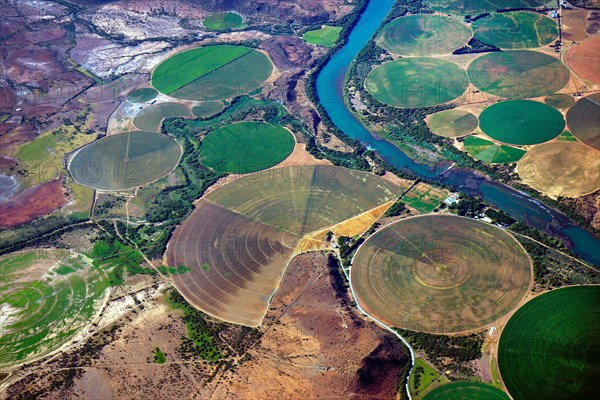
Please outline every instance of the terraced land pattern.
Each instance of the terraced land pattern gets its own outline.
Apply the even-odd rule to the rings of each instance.
[[[464,23],[454,18],[437,15],[422,14],[406,16],[395,19],[386,24],[377,40],[378,44],[390,53],[409,56],[427,56],[449,54],[453,51],[464,46],[468,42],[472,35],[471,29]]]
[[[558,289],[543,294],[529,301],[511,317],[502,332],[498,349],[498,363],[503,382],[514,400],[543,399],[568,400],[575,399],[592,399],[598,396],[597,380],[600,373],[600,286],[576,286]]]
[[[209,134],[203,139],[200,159],[203,164],[220,172],[239,173],[247,173],[259,171],[273,166],[287,158],[294,148],[295,140],[289,131],[281,127],[259,122],[241,122],[219,128]]]
[[[165,176],[176,167],[182,154],[182,150],[177,141],[169,136],[155,132],[133,131],[105,137],[90,144],[78,150],[70,157],[67,167],[69,172],[76,182],[95,189],[109,191],[124,190],[142,186]]]
[[[506,51],[489,53],[479,57],[470,63],[468,67],[469,80],[479,89],[493,95],[506,98],[531,98],[553,94],[563,88],[568,82],[570,78],[570,72],[561,61],[549,55],[540,52],[525,50]]]
[[[96,314],[103,299],[110,282],[104,272],[91,264],[90,260],[84,256],[61,249],[37,249],[2,256],[0,260],[0,305],[2,313],[2,335],[0,339],[0,368],[10,367],[36,359],[58,349],[88,325]]]
[[[297,253],[296,247],[303,237],[350,219],[395,199],[401,191],[399,187],[372,174],[330,166],[311,166],[273,169],[242,177],[209,194],[198,202],[195,210],[175,231],[166,251],[168,265],[186,265],[192,271],[173,277],[176,287],[193,305],[206,312],[226,321],[253,326],[259,325],[289,260]]]
[[[403,108],[414,108],[431,106],[448,102],[457,98],[463,94],[467,88],[469,82],[466,72],[456,64],[439,59],[424,57],[416,57],[412,58],[404,58],[384,63],[370,72],[365,81],[365,88],[375,99],[386,104]]]
[[[474,33],[474,37],[482,42],[504,49],[512,49],[535,48],[543,46],[548,44],[558,36],[558,26],[555,21],[543,15],[536,13],[524,11],[516,11],[518,12],[495,13],[475,21],[472,26]]]
[[[545,142],[559,135],[565,127],[565,122],[561,113],[547,104],[529,100],[510,100],[500,102],[487,107],[479,116],[481,130],[492,138],[505,143],[520,145],[530,145]]]
[[[477,330],[495,321],[513,310],[528,292],[532,279],[531,262],[526,252],[512,236],[495,226],[471,219],[451,215],[434,214],[404,219],[386,226],[367,239],[357,252],[352,263],[350,281],[358,303],[368,313],[387,325],[417,331],[448,334]]]
[[[247,47],[227,45],[201,47],[175,54],[157,66],[152,74],[152,85],[160,92],[179,99],[199,101],[210,101],[231,98],[250,92],[260,87],[271,74],[273,66],[268,57],[262,53]]]

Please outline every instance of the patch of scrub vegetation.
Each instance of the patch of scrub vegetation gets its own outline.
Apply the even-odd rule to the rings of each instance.
[[[440,379],[440,382],[446,382],[446,378],[433,368],[421,358],[417,356],[409,379],[409,391],[414,396],[418,396],[425,392],[429,387],[433,383]]]
[[[233,29],[239,29],[245,26],[242,16],[236,13],[232,12],[224,12],[220,13],[213,14],[203,19],[203,24],[205,28],[218,31]]]
[[[156,347],[153,351],[153,362],[157,364],[164,364],[166,361],[167,354],[161,351],[160,348]]]
[[[309,43],[320,45],[326,47],[334,47],[338,41],[339,37],[342,27],[330,26],[324,25],[322,28],[315,30],[308,31],[303,34],[302,39]]]
[[[475,159],[478,160],[490,163],[509,163],[516,162],[523,157],[526,152],[518,148],[504,145],[499,145],[491,141],[475,136],[470,136],[464,139],[464,145],[465,151]]]
[[[284,160],[293,150],[295,142],[292,133],[281,127],[259,122],[241,122],[219,128],[207,135],[203,140],[200,160],[205,165],[219,172],[240,173],[247,173],[259,171],[273,166]]]

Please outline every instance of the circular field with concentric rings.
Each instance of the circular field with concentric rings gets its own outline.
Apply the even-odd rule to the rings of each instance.
[[[569,128],[574,136],[584,143],[600,151],[600,93],[596,93],[580,99],[573,107],[569,109],[566,116]]]
[[[597,381],[600,374],[600,286],[577,286],[554,290],[532,299],[519,309],[510,319],[503,330],[498,347],[498,363],[503,382],[514,400],[544,399],[563,400],[596,398],[598,393]]]
[[[476,20],[473,24],[474,37],[482,42],[504,49],[536,48],[549,44],[558,34],[558,27],[555,21],[543,15],[537,13],[526,11],[518,11],[516,12],[494,13],[483,18]]]
[[[358,303],[365,311],[388,325],[416,331],[439,333],[456,333],[470,331],[481,328],[497,320],[514,309],[528,292],[532,279],[531,262],[526,252],[512,236],[495,226],[471,219],[450,215],[436,214],[405,219],[387,226],[370,237],[359,249],[353,261],[351,272],[351,284]]]
[[[493,95],[506,98],[531,98],[553,94],[563,88],[568,82],[570,78],[570,72],[561,61],[549,55],[537,51],[521,50],[514,50],[488,53],[476,59],[469,64],[468,71],[470,80],[478,89]]]
[[[471,29],[464,23],[456,19],[445,16],[422,14],[420,15],[413,15],[397,18],[386,24],[377,40],[378,44],[390,53],[402,55],[421,56],[427,56],[447,54],[467,44],[472,35]]]
[[[511,100],[499,102],[488,107],[479,115],[481,130],[490,137],[504,143],[520,145],[530,145],[545,142],[557,136],[563,131],[565,124],[562,114],[554,108],[544,103],[528,100]]]

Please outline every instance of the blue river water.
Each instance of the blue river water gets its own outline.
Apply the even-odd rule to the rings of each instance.
[[[351,63],[358,53],[369,41],[392,7],[394,0],[370,0],[348,38],[346,43],[334,54],[320,72],[317,78],[317,92],[319,100],[333,123],[345,134],[360,141],[370,149],[378,152],[386,162],[399,169],[406,169],[423,178],[433,178],[442,183],[469,194],[477,194],[489,203],[506,212],[515,218],[539,229],[550,231],[564,238],[576,254],[596,266],[600,266],[600,238],[587,230],[571,222],[564,214],[549,208],[527,195],[507,186],[482,177],[474,171],[463,168],[454,168],[447,171],[448,164],[431,167],[417,163],[390,142],[374,136],[359,122],[345,105],[343,92],[344,80]]]

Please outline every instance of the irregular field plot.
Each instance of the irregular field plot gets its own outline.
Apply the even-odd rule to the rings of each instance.
[[[136,90],[132,92],[127,96],[127,100],[133,103],[141,103],[149,101],[155,98],[159,94],[156,90],[152,88],[142,88]]]
[[[500,102],[487,107],[479,116],[481,130],[492,138],[505,143],[521,145],[528,145],[546,142],[560,134],[566,125],[561,113],[547,104],[528,100],[513,100]]]
[[[209,118],[215,115],[224,109],[224,104],[219,101],[213,101],[209,102],[204,102],[198,105],[192,107],[192,112],[195,117],[202,118]]]
[[[177,166],[182,152],[180,145],[171,137],[154,132],[143,132],[135,131],[105,137],[90,144],[77,151],[70,159],[67,166],[70,173],[78,183],[100,190],[122,190],[142,186],[166,175]]]
[[[481,0],[475,1],[453,0],[427,0],[426,2],[433,10],[464,15],[475,15],[487,12],[495,11],[500,9],[529,8],[533,8],[540,7],[548,2],[544,0]]]
[[[84,256],[57,249],[37,249],[39,250],[14,253],[0,257],[0,305],[2,313],[2,334],[0,338],[0,368],[8,367],[23,363],[52,352],[72,338],[92,320],[108,286],[108,279],[102,270],[93,267]]]
[[[309,43],[320,45],[326,47],[334,47],[339,37],[342,27],[324,26],[322,28],[317,30],[307,31],[302,37],[302,39]]]
[[[192,116],[191,115],[189,108],[183,104],[175,103],[161,103],[148,106],[139,112],[135,117],[133,122],[137,129],[145,131],[160,131],[161,125],[164,118]]]
[[[465,151],[474,158],[478,160],[490,163],[506,163],[515,162],[522,158],[526,151],[514,147],[503,145],[499,145],[489,140],[474,136],[464,139],[464,145]]]
[[[468,134],[474,131],[479,126],[478,118],[473,114],[467,111],[458,109],[451,109],[438,112],[430,115],[426,122],[429,128],[434,134],[445,137],[452,138],[460,137]]]
[[[543,46],[550,43],[558,34],[558,26],[555,21],[543,15],[531,12],[521,11],[515,12],[495,13],[483,18],[477,20],[473,23],[474,37],[482,42],[493,45],[500,48],[507,49],[534,48]]]
[[[295,140],[290,132],[281,127],[259,122],[241,122],[219,128],[209,134],[203,139],[200,159],[203,164],[218,171],[233,173],[247,173],[259,171],[273,166],[287,158],[294,148]]]
[[[403,203],[413,208],[422,213],[429,213],[439,206],[442,201],[448,197],[449,197],[450,193],[444,190],[439,189],[421,182],[411,188],[409,192],[404,195],[401,200]]]
[[[563,94],[557,94],[548,96],[544,99],[545,103],[555,108],[560,109],[566,109],[572,107],[575,103],[575,99],[571,95]]]
[[[479,329],[512,311],[528,292],[532,276],[530,259],[516,240],[498,227],[470,219],[449,215],[430,215],[405,219],[387,226],[370,237],[359,249],[353,261],[350,280],[359,305],[369,313],[388,325],[416,331],[439,333],[456,333]]]
[[[518,172],[522,181],[535,189],[553,197],[561,196],[570,197],[577,197],[595,192],[600,186],[600,158],[597,151],[580,143],[571,143],[563,141],[555,141],[534,146],[518,163]]]
[[[365,87],[375,99],[389,105],[407,108],[425,107],[444,103],[455,99],[464,93],[468,84],[468,78],[466,72],[461,68],[453,63],[433,58],[416,57],[399,59],[394,61],[386,62],[369,73],[365,81]]]
[[[503,330],[498,347],[498,362],[503,381],[512,397],[516,400],[543,398],[559,400],[590,399],[597,397],[598,391],[597,380],[600,373],[600,286],[579,286],[559,289],[541,295],[529,301],[512,316]]]
[[[454,383],[446,384],[431,391],[422,399],[427,400],[458,400],[462,399],[467,400],[509,400],[508,395],[501,390],[490,385],[478,382],[456,382]]]
[[[166,252],[169,265],[185,265],[193,270],[175,277],[175,284],[191,303],[200,309],[224,320],[252,326],[260,324],[272,295],[287,264],[303,235],[337,224],[392,200],[397,195],[398,187],[371,174],[335,167],[333,166],[280,168],[243,176],[211,193],[199,202],[193,213],[176,230]],[[354,229],[356,224],[345,228]]]
[[[583,79],[596,84],[600,84],[600,38],[596,37],[594,38],[590,38],[571,48],[568,51],[565,58],[565,62],[573,72]]]
[[[496,96],[508,98],[530,98],[553,94],[563,88],[567,83],[570,77],[569,71],[561,61],[549,55],[539,52],[524,50],[512,50],[485,54],[471,62],[468,68],[469,79],[479,89],[485,92]]]
[[[453,18],[437,15],[416,15],[404,16],[393,20],[384,27],[377,41],[379,45],[389,52],[395,54],[417,56],[427,56],[443,54],[448,54],[466,44],[472,36],[471,29],[463,23]]]
[[[191,217],[182,225],[177,228],[168,247],[168,264],[174,266],[183,264],[190,268],[191,272],[173,276],[176,287],[191,303],[205,312],[227,321],[255,326],[260,324],[267,308],[270,297],[273,293],[298,241],[297,237],[259,222],[207,200],[201,200]]]
[[[207,17],[203,19],[203,24],[207,29],[214,30],[223,30],[240,28],[244,26],[243,19],[239,14],[231,12],[224,12],[222,13],[217,13]]]
[[[573,107],[569,109],[566,116],[568,126],[573,135],[578,139],[597,150],[600,150],[600,93],[595,93],[579,100]]]

